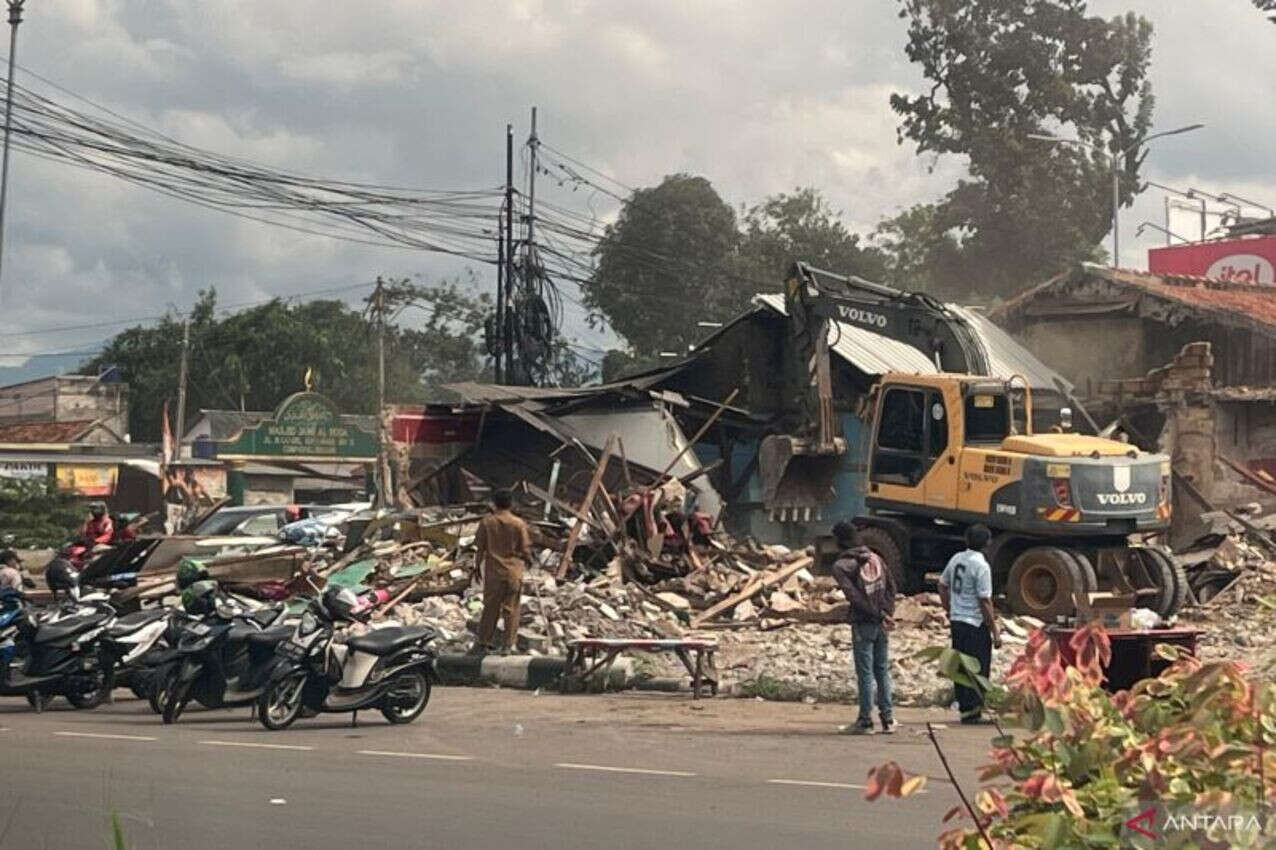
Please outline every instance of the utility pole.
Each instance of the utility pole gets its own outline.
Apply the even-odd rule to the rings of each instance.
[[[514,286],[513,197],[513,133],[512,124],[507,124],[506,145],[505,230],[505,283],[504,302],[498,306],[498,316],[500,323],[500,345],[503,350],[505,367],[504,380],[512,384],[515,371],[512,342],[509,336],[509,304]]]
[[[537,107],[533,106],[531,110],[531,128],[528,143],[530,163],[529,170],[529,183],[526,240],[527,246],[526,254],[530,261],[534,248],[534,233],[535,215],[534,211],[536,174],[538,167],[537,153],[539,145],[539,140],[537,134]]]
[[[386,297],[384,281],[378,277],[372,297],[371,312],[374,318],[378,337],[378,361],[377,418],[378,450],[375,476],[376,488],[374,503],[377,507],[391,507],[394,501],[389,453],[390,436],[388,432],[385,401],[385,351]]]
[[[7,0],[9,13],[8,20],[11,27],[11,35],[8,62],[7,95],[6,93],[3,146],[3,163],[0,167],[0,262],[2,262],[5,209],[7,194],[7,179],[10,149],[11,119],[16,55],[16,43],[18,27],[22,19],[22,13],[25,0]],[[0,304],[5,303],[5,293],[0,275]]]
[[[183,324],[183,341],[179,372],[178,402],[176,414],[175,459],[180,459],[182,441],[184,437],[186,401],[187,397],[188,368],[190,337],[189,319],[184,319]]]
[[[385,298],[383,281],[378,277],[373,295],[373,306],[378,336],[378,399],[377,408],[379,417],[385,405]]]
[[[503,205],[498,215],[497,235],[498,239],[497,288],[495,313],[496,345],[494,356],[494,379],[497,384],[502,383],[503,338],[504,337],[503,322],[504,280],[505,266],[504,209]]]
[[[1111,217],[1112,227],[1113,256],[1111,266],[1115,269],[1120,267],[1119,213],[1120,195],[1120,180],[1117,159],[1109,154],[1109,167],[1111,172],[1112,186],[1112,213]]]

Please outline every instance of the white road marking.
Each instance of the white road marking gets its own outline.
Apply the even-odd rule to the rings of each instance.
[[[687,777],[693,777],[698,775],[692,772],[620,767],[573,763],[556,763],[554,766],[559,768],[581,770],[652,775]]]
[[[866,786],[857,784],[842,783],[821,781],[783,779],[768,779],[767,783],[772,784],[801,786],[824,787],[857,790],[866,790]]]
[[[452,761],[465,761],[472,760],[473,756],[463,755],[437,754],[426,753],[368,750],[360,750],[357,754],[373,756],[412,758]]]
[[[205,740],[197,742],[202,745],[253,748],[304,751],[311,751],[315,748],[310,746],[265,743],[222,741],[213,740]]]
[[[765,781],[769,784],[831,788],[854,790],[867,790],[867,786],[858,784],[830,782],[825,781],[784,779],[770,779]],[[917,794],[925,794],[929,792],[924,789],[917,792]]]
[[[156,741],[155,737],[118,734],[94,733],[66,731],[56,731],[53,735],[67,737],[90,738],[99,739],[149,742]]]

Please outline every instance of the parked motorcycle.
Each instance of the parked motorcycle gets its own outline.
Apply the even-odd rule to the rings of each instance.
[[[4,618],[14,630],[9,647],[0,652],[0,658],[8,657],[0,668],[0,696],[25,696],[33,708],[41,712],[52,696],[63,695],[75,708],[88,709],[101,704],[110,694],[110,684],[100,663],[98,643],[101,636],[115,619],[115,612],[102,594],[80,597],[77,586],[61,588],[67,595],[62,603],[38,613],[21,604],[6,606]]]
[[[161,690],[156,681],[164,675],[176,675],[177,645],[182,628],[196,619],[179,610],[170,608],[151,608],[121,616],[109,626],[100,643],[101,665],[106,674],[109,688],[127,687],[140,699],[146,699],[156,714],[162,713],[162,705],[157,701]]]
[[[24,595],[19,591],[9,588],[0,589],[0,671],[7,671],[7,666],[18,656],[20,639],[19,631],[23,618],[28,616]]]
[[[348,634],[349,627],[363,619],[373,608],[348,589],[330,588],[311,601],[291,637],[277,646],[276,653],[281,660],[257,703],[257,717],[266,729],[283,730],[304,714],[353,712],[376,707],[391,724],[411,723],[422,713],[428,703],[435,674],[433,648],[429,646],[437,634],[431,626],[385,626],[354,635]]]
[[[156,685],[164,723],[171,724],[178,719],[191,698],[209,709],[254,704],[268,683],[275,664],[274,648],[292,633],[292,626],[282,625],[287,610],[281,605],[250,610],[236,599],[213,590],[209,592],[212,613],[184,625],[179,634],[174,657],[157,675]]]

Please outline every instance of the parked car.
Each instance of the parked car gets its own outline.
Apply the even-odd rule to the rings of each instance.
[[[274,537],[288,521],[285,514],[286,505],[254,505],[250,506],[225,506],[215,511],[196,526],[190,533],[199,536],[261,536]],[[330,516],[339,516],[343,519],[356,511],[368,507],[370,503],[348,503],[333,505],[299,504],[303,518],[322,518]]]

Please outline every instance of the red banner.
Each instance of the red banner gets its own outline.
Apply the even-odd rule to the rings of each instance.
[[[1252,238],[1233,239],[1169,246],[1148,250],[1148,269],[1157,274],[1199,276],[1227,282],[1276,286],[1276,235]]]

